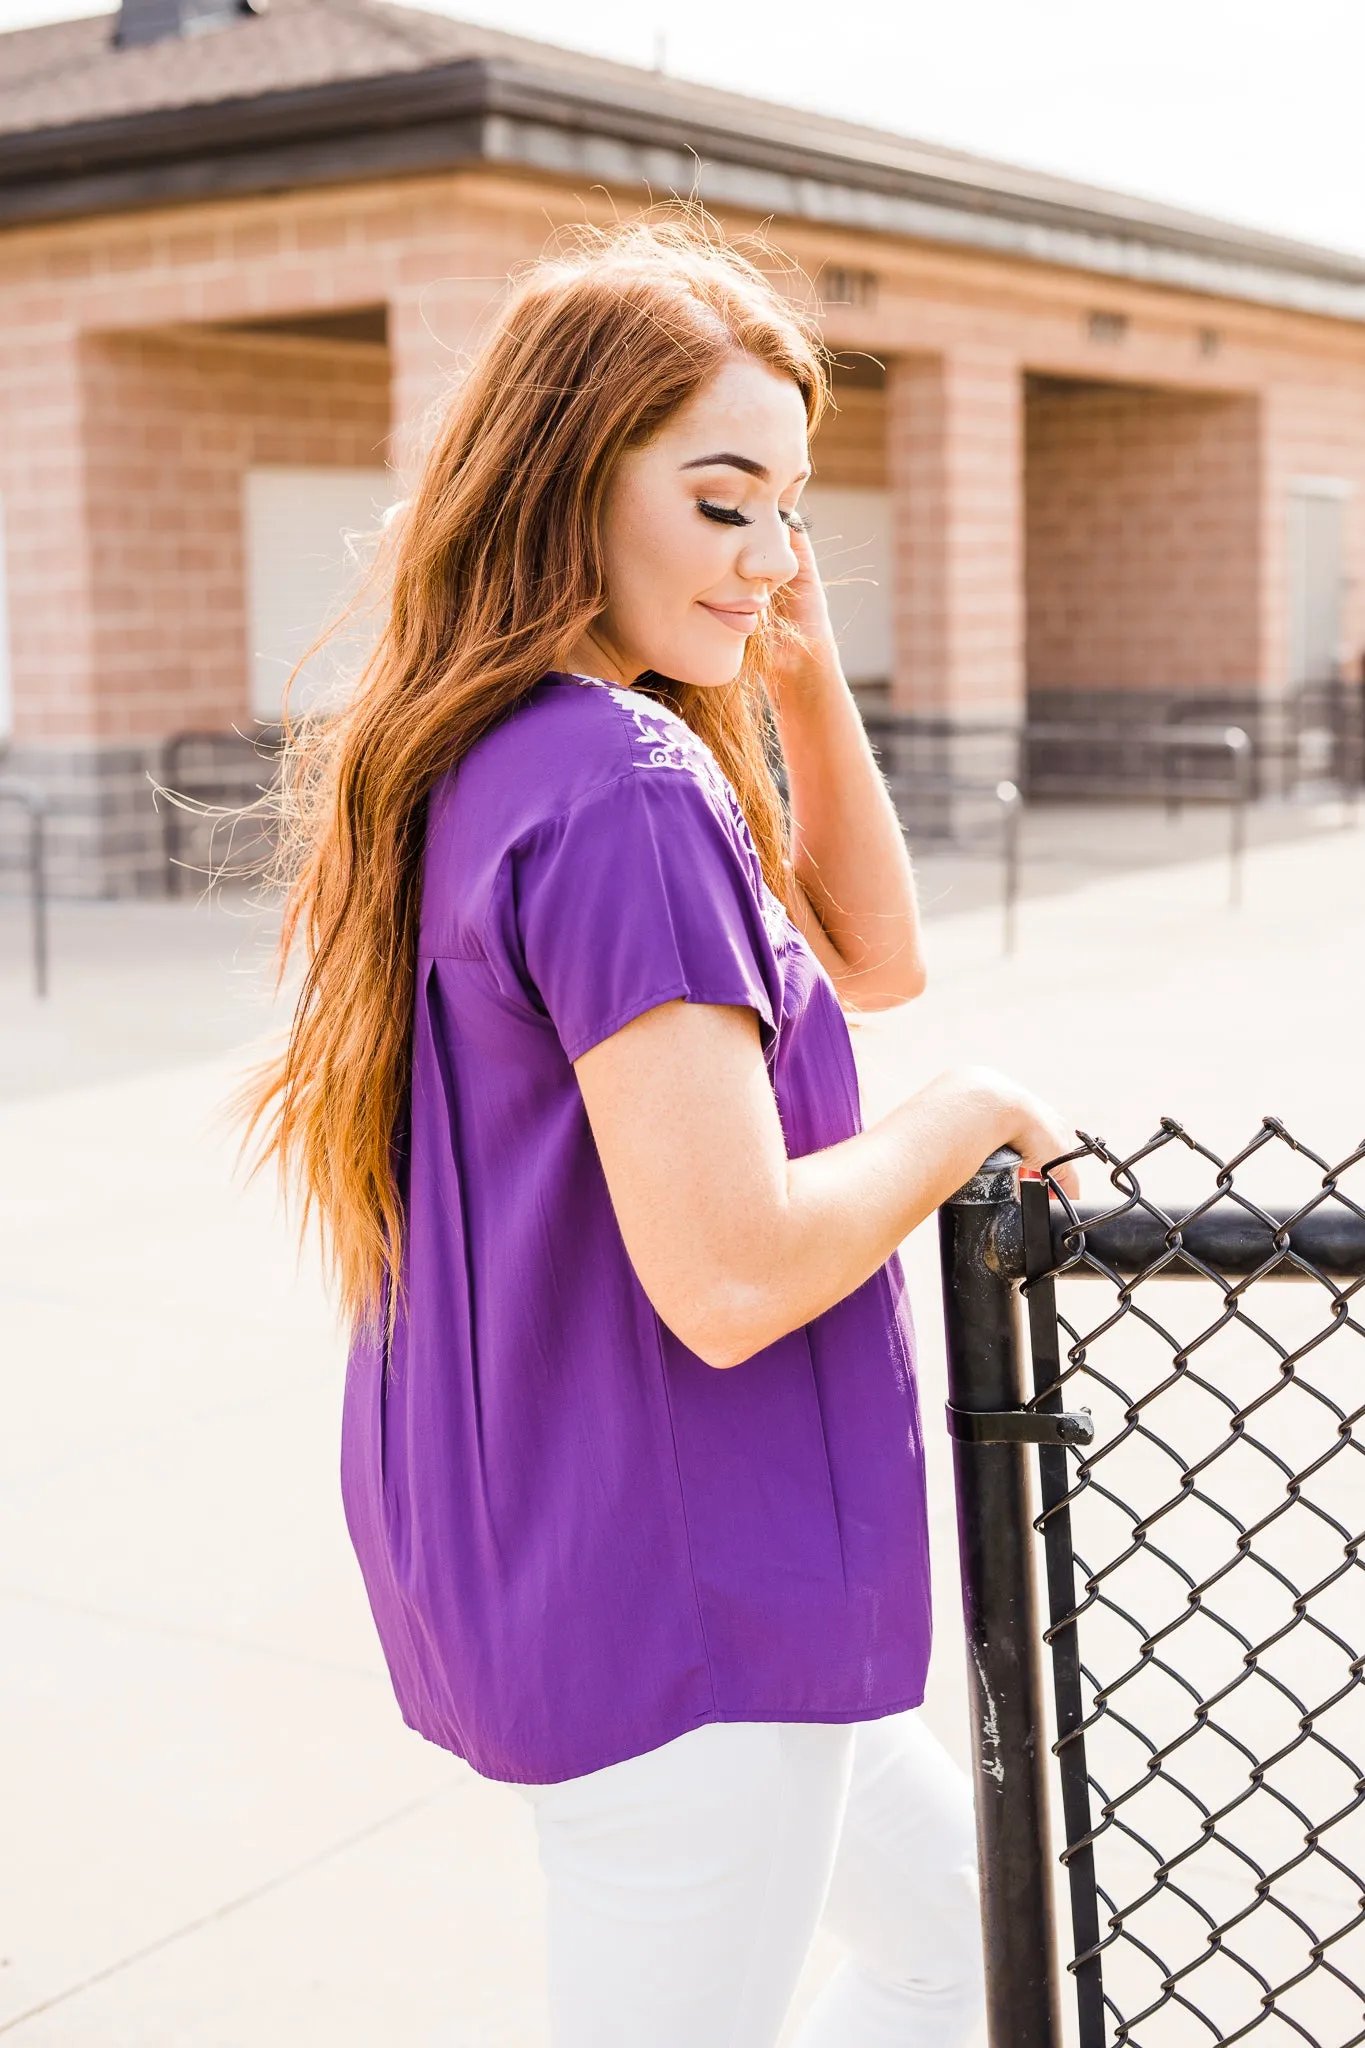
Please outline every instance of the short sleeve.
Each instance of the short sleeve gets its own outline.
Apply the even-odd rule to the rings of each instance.
[[[773,1041],[781,1008],[780,968],[765,920],[762,872],[742,822],[687,768],[633,770],[580,800],[568,813],[542,825],[511,853],[516,922],[526,974],[572,1061],[644,1012],[671,999],[750,1008],[758,1014],[765,1051]]]

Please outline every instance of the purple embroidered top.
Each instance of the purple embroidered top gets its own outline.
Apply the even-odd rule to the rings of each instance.
[[[791,1157],[823,1148],[860,1129],[857,1082],[846,1024],[827,976],[765,883],[737,798],[709,752],[682,721],[641,694],[552,675],[435,790],[428,812],[406,1165],[406,1296],[386,1374],[381,1343],[362,1336],[352,1348],[345,1402],[341,1475],[348,1521],[404,1719],[491,1778],[536,1783],[573,1777],[641,1753],[707,1721],[854,1721],[920,1704],[930,1648],[930,1582],[921,1431],[903,1279],[895,1258],[846,1299],[735,1368],[714,1370],[662,1325],[635,1276],[619,1232],[571,1062],[642,1012],[676,998],[755,1011]]]

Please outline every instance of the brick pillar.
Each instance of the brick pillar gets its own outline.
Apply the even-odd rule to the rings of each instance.
[[[0,356],[5,432],[0,439],[0,490],[4,499],[13,732],[0,750],[0,771],[37,789],[47,802],[47,877],[54,893],[90,896],[130,892],[153,884],[152,864],[127,853],[126,841],[138,838],[137,816],[151,812],[148,748],[103,738],[91,486],[92,428],[82,339],[72,328],[19,329]],[[21,814],[6,805],[0,820],[5,859],[0,866],[0,892],[11,896],[27,886],[19,868]]]
[[[902,357],[889,365],[887,400],[887,465],[893,512],[895,662],[891,700],[899,708],[976,724],[1022,718],[1025,700],[1023,562],[1022,373],[1012,358],[983,350],[932,358]]]
[[[83,379],[78,336],[69,329],[15,331],[7,347],[0,335],[0,391],[3,395],[5,431],[0,440],[0,490],[5,506],[11,669],[15,740],[57,741],[87,731],[93,714],[92,634]]]

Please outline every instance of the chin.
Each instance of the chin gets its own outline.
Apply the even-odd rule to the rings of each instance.
[[[736,645],[719,650],[677,649],[669,657],[652,664],[656,671],[688,686],[705,689],[727,687],[735,681],[742,668],[746,643],[736,637]]]

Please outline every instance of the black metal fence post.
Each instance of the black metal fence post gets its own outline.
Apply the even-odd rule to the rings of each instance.
[[[1076,1988],[1079,2048],[1104,2048],[1106,2030],[1101,1955],[1101,1935],[1085,1737],[1086,1716],[1079,1635],[1076,1620],[1076,1570],[1069,1502],[1072,1471],[1064,1444],[1039,1447],[1041,1526],[1046,1564],[1057,1737],[1057,1773],[1067,1845],[1063,1858],[1068,1875],[1074,1956],[1070,1966]],[[1020,1188],[1029,1331],[1033,1365],[1035,1403],[1045,1412],[1063,1408],[1063,1366],[1053,1273],[1055,1258],[1049,1190],[1044,1182],[1031,1180]]]
[[[188,873],[197,872],[210,887],[229,874],[258,876],[262,868],[269,813],[268,797],[276,782],[285,729],[262,724],[252,733],[190,729],[172,735],[163,742],[158,773],[152,780],[153,800],[162,816],[162,833],[167,895],[181,896]],[[245,858],[232,866],[214,856],[214,834],[219,826],[226,827],[229,856],[241,850],[233,847],[234,831],[249,817],[257,819],[261,837],[248,844]],[[196,826],[208,821],[209,847],[204,863],[196,870],[189,856],[194,845]]]
[[[41,793],[35,793],[29,819],[29,859],[33,964],[35,994],[44,999],[48,992],[48,915],[45,817],[46,806]]]
[[[1243,897],[1248,811],[1253,789],[1254,759],[1250,738],[1243,729],[1234,726],[1226,729],[1224,737],[1231,758],[1234,792],[1230,805],[1229,890],[1229,908],[1240,908]]]
[[[1016,1154],[997,1152],[940,1211],[940,1237],[968,1672],[974,1735],[974,1772],[990,2048],[1061,2048],[1059,1971],[1053,1907],[1042,1706],[1041,1655],[1033,1565],[1034,1540],[1024,1448],[1035,1428],[1050,1428],[1052,1441],[1065,1441],[1068,1416],[1035,1417],[1022,1411],[1021,1347],[1015,1283],[1024,1274]]]
[[[1020,840],[1022,801],[1018,786],[1012,780],[1002,780],[996,786],[996,796],[1001,806],[1004,839],[1002,899],[1003,917],[1003,950],[1006,955],[1014,954],[1017,937],[1017,910],[1019,890]]]

